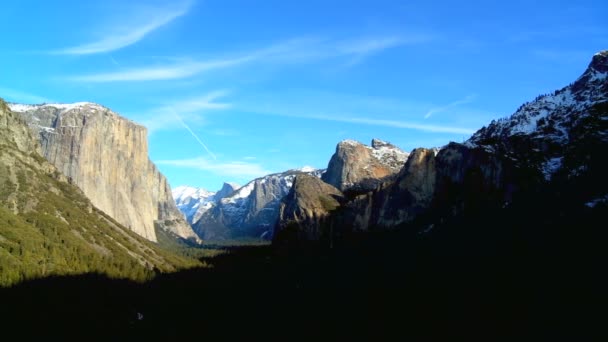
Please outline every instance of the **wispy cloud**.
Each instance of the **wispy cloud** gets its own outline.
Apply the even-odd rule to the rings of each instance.
[[[333,116],[312,115],[308,116],[296,116],[303,118],[318,120],[348,123],[375,126],[379,126],[397,128],[410,129],[427,132],[438,133],[472,134],[476,131],[473,129],[456,127],[444,125],[431,125],[405,121],[381,119],[358,117],[343,117]]]
[[[474,101],[477,96],[476,94],[471,94],[462,99],[452,102],[444,106],[436,107],[429,110],[424,116],[425,120],[429,118],[433,115],[439,113],[447,111],[461,105],[468,104]]]
[[[300,38],[289,40],[254,50],[235,54],[231,57],[225,57],[206,60],[195,60],[188,58],[183,61],[166,65],[160,65],[130,68],[124,68],[123,70],[66,77],[69,81],[96,83],[170,80],[188,78],[206,72],[241,66],[254,63],[261,64],[281,65],[299,63],[308,63],[327,59],[341,57],[358,63],[368,56],[400,45],[417,44],[428,41],[430,36],[419,35],[404,37],[396,36],[353,39],[341,39]]]
[[[104,32],[102,38],[96,41],[53,51],[55,54],[78,55],[82,55],[102,53],[113,51],[135,44],[147,36],[147,35],[161,27],[186,14],[192,5],[192,1],[187,1],[171,8],[163,7],[154,8],[147,11],[147,18],[139,22],[135,22],[134,24],[120,27],[117,30],[110,27],[102,28]]]
[[[210,172],[219,175],[232,177],[251,178],[256,178],[273,172],[267,170],[259,164],[240,161],[234,161],[220,162],[202,157],[195,157],[197,158],[173,160],[164,160],[154,161],[158,164],[184,168],[188,168]]]
[[[250,61],[252,57],[247,56],[239,58],[214,60],[195,62],[189,62],[177,63],[170,65],[145,67],[126,69],[110,72],[67,77],[68,81],[95,83],[122,82],[145,81],[171,80],[191,77],[206,71],[209,71],[231,67],[243,64]]]
[[[292,93],[286,92],[279,97],[268,94],[259,94],[255,97],[236,101],[233,107],[240,111],[260,115],[266,115],[314,120],[346,123],[360,125],[407,129],[425,132],[440,133],[471,134],[475,132],[475,129],[460,125],[457,117],[449,117],[438,124],[434,123],[422,122],[419,115],[427,108],[432,107],[421,103],[384,98],[361,96],[329,92],[320,92],[300,90]],[[312,97],[316,101],[309,101]]]
[[[29,104],[33,104],[50,103],[55,101],[50,100],[47,98],[13,89],[8,88],[0,87],[0,97],[8,101]]]

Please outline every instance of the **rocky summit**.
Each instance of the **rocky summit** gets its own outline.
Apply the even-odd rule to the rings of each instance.
[[[124,118],[104,107],[93,103],[76,103],[71,104],[20,105],[11,103],[10,108],[24,119],[40,143],[42,155],[49,161],[74,184],[78,186],[97,208],[101,209],[117,221],[150,241],[157,241],[155,225],[182,238],[195,240],[198,238],[175,205],[168,182],[148,157],[147,129]]]
[[[306,174],[301,174],[296,176],[292,187],[287,196],[285,196],[280,205],[278,223],[274,230],[275,241],[295,240],[318,241],[323,237],[331,235],[330,226],[326,226],[325,222],[331,212],[339,208],[341,202],[344,196],[339,190],[316,177]]]
[[[387,180],[398,173],[403,166],[408,157],[408,153],[389,143],[374,138],[371,147],[353,140],[344,140],[337,145],[336,151],[329,161],[327,171],[322,178],[325,182],[332,185],[342,191],[351,190],[364,192],[374,190],[383,180]]]

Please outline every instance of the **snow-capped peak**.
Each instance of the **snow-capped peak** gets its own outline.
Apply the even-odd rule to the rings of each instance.
[[[105,108],[99,104],[88,102],[77,102],[75,103],[66,103],[36,104],[34,105],[30,104],[26,104],[10,103],[9,106],[10,109],[15,112],[25,112],[30,110],[34,110],[40,108],[52,107],[64,111],[68,111],[74,109],[80,108],[87,107],[100,110],[104,110]]]
[[[602,102],[608,101],[608,51],[602,51],[595,54],[587,69],[575,82],[553,93],[539,96],[531,102],[523,104],[512,116],[494,121],[474,134],[465,144],[470,147],[479,146],[492,149],[497,147],[508,152],[513,138],[518,139],[525,137],[534,147],[530,147],[530,153],[539,155],[535,158],[541,162],[540,168],[546,180],[551,180],[553,175],[562,167],[563,156],[555,146],[567,146],[571,141],[571,130],[592,113],[592,107]],[[519,156],[514,159],[522,158]]]
[[[199,188],[187,186],[179,186],[173,189],[172,188],[172,193],[173,197],[176,201],[180,200],[184,200],[189,198],[193,199],[197,199],[206,198],[211,196],[215,194],[215,193],[202,188]]]
[[[568,128],[573,120],[579,119],[574,115],[581,115],[593,104],[608,100],[608,50],[596,53],[585,72],[573,83],[553,93],[539,96],[533,101],[523,105],[510,117],[494,121],[487,127],[483,128],[472,136],[469,142],[474,143],[479,143],[491,137],[500,138],[521,134],[526,135],[540,135],[565,144],[568,140]]]

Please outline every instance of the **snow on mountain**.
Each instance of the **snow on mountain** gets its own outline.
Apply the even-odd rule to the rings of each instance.
[[[513,144],[525,137],[532,143],[530,154],[536,153],[539,158],[539,167],[546,180],[551,180],[553,174],[561,169],[563,156],[559,153],[564,149],[556,147],[571,144],[572,129],[591,116],[591,109],[599,103],[608,101],[608,51],[603,51],[594,55],[592,61],[584,73],[575,82],[553,93],[539,96],[533,101],[522,105],[512,116],[494,121],[474,134],[465,144],[469,146],[479,146],[492,149],[498,146],[503,146],[505,151],[513,150],[506,145]],[[521,155],[510,155],[511,160],[523,159]]]
[[[324,171],[308,167],[299,169],[289,170],[285,172],[267,175],[253,180],[236,190],[230,195],[213,203],[211,208],[194,221],[194,229],[204,239],[210,240],[222,238],[232,238],[244,236],[254,236],[258,237],[271,231],[278,216],[278,209],[282,198],[288,194],[297,175],[303,173],[309,174],[320,178]]]
[[[88,102],[77,102],[75,103],[66,103],[38,104],[37,105],[10,103],[8,104],[10,109],[15,112],[24,112],[41,108],[52,107],[63,111],[67,111],[75,109],[79,109],[84,107],[88,107],[100,110],[107,109],[99,104]]]
[[[172,190],[172,195],[178,208],[186,217],[189,223],[192,224],[192,219],[196,213],[201,208],[210,208],[214,199],[215,193],[202,188],[198,188],[186,186],[179,186]]]
[[[179,186],[172,190],[172,194],[180,211],[185,215],[189,223],[192,224],[198,220],[206,211],[213,207],[216,202],[231,194],[239,187],[238,184],[232,183],[224,183],[222,189],[216,192],[212,192],[205,189],[186,186]]]

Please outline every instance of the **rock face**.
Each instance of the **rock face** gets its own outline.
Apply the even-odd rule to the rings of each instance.
[[[407,160],[408,154],[393,145],[380,140],[374,139],[371,147],[352,140],[344,140],[337,145],[335,154],[332,157],[328,165],[327,171],[323,176],[322,180],[343,191],[350,189],[363,192],[372,190],[382,182],[397,174]]]
[[[149,240],[156,241],[155,224],[183,238],[190,239],[197,238],[175,205],[167,180],[148,158],[147,132],[144,127],[136,124],[99,105],[90,103],[77,103],[64,105],[11,105],[12,110],[21,114],[40,141],[43,156],[53,164],[88,196],[94,205],[102,210],[123,225]]]
[[[202,215],[216,204],[222,199],[230,195],[237,190],[240,186],[233,183],[224,183],[221,189],[217,192],[211,192],[204,189],[185,186],[178,187],[172,190],[172,194],[178,208],[186,217],[187,221],[191,225],[199,220]]]
[[[330,213],[338,208],[344,196],[339,190],[316,177],[305,174],[301,174],[296,176],[292,187],[288,194],[281,202],[278,221],[275,231],[274,241],[291,240],[295,240],[315,241],[323,239],[331,235],[331,227],[325,225]]]
[[[256,179],[252,181],[212,205],[193,225],[194,230],[205,240],[220,240],[247,237],[270,238],[279,214],[279,206],[282,198],[288,194],[296,175],[305,173],[320,177],[324,170],[307,169],[303,170],[291,170],[281,173],[273,174]]]

